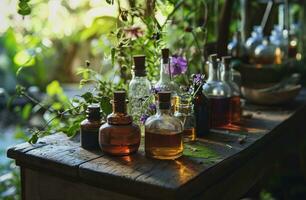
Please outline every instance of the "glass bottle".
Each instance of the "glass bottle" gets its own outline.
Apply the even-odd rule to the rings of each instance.
[[[299,39],[299,29],[300,27],[296,24],[291,24],[290,29],[289,35],[289,39],[288,56],[290,58],[296,58],[298,53]]]
[[[233,58],[237,58],[244,59],[246,56],[246,49],[243,44],[241,40],[241,33],[240,31],[236,31],[234,35],[232,41],[228,44],[227,48],[228,50],[228,54],[232,56]]]
[[[146,156],[151,158],[168,160],[175,159],[181,156],[183,151],[183,127],[182,122],[178,119],[172,116],[171,107],[171,92],[158,92],[158,109],[156,114],[148,118],[145,124],[145,148]]]
[[[97,104],[92,104],[87,107],[86,114],[87,114],[87,118],[81,122],[80,134],[80,138],[81,146],[85,149],[92,150],[99,149],[99,130],[100,126],[105,122],[102,122],[101,119],[100,106]]]
[[[277,64],[281,64],[283,60],[287,57],[288,45],[288,31],[286,30],[284,30],[279,26],[277,24],[271,32],[270,38],[270,44],[272,44],[274,46],[275,50],[275,57],[276,55],[275,62]]]
[[[113,111],[107,118],[107,123],[101,126],[99,132],[99,143],[102,151],[108,154],[119,156],[128,155],[133,153],[137,151],[139,147],[140,141],[140,130],[138,125],[134,124],[131,116],[127,114],[126,107],[126,91],[114,91],[114,98],[112,102],[113,106]]]
[[[169,49],[165,48],[163,49],[162,50],[162,55],[160,69],[160,78],[158,82],[156,83],[154,87],[159,91],[170,91],[171,93],[171,103],[173,112],[175,111],[177,102],[178,102],[179,98],[178,94],[179,90],[179,88],[177,84],[171,80],[172,78],[170,72],[170,54]],[[168,70],[169,74],[166,73]]]
[[[230,109],[230,119],[231,123],[239,122],[241,118],[241,112],[240,93],[240,89],[238,85],[234,82],[233,70],[230,65],[231,59],[231,57],[229,56],[225,56],[223,57],[222,58],[222,68],[221,79],[229,85],[231,89]]]
[[[196,137],[195,128],[195,119],[193,107],[193,104],[187,100],[183,98],[180,98],[179,105],[178,103],[176,111],[174,114],[175,117],[179,119],[180,119],[183,124],[183,135],[184,141],[188,142],[189,141],[194,141]]]
[[[204,94],[203,94],[201,89],[203,86],[202,84],[198,86],[196,84],[194,85],[195,89],[195,93],[193,102],[194,106],[195,123],[196,127],[195,128],[197,137],[202,137],[208,134],[209,133],[210,125],[209,109],[208,104],[208,100]]]
[[[261,27],[259,26],[254,26],[253,28],[253,32],[251,33],[251,37],[248,38],[245,45],[248,53],[251,58],[252,63],[255,52],[256,47],[262,43],[263,37],[263,31]]]
[[[227,83],[224,82],[219,79],[219,60],[215,54],[209,56],[209,76],[207,82],[203,86],[202,92],[208,100],[209,116],[210,128],[216,128],[228,125],[230,122],[230,102],[231,92],[230,88]]]
[[[268,40],[265,38],[262,43],[262,44],[256,47],[255,52],[254,59],[256,64],[269,64],[278,63],[276,56],[277,52],[273,45],[269,44]]]
[[[132,73],[133,77],[129,84],[129,112],[134,118],[138,123],[142,112],[142,110],[143,104],[150,95],[151,89],[151,85],[149,81],[146,76],[145,63],[145,56],[141,55],[137,56],[134,56],[134,65]]]

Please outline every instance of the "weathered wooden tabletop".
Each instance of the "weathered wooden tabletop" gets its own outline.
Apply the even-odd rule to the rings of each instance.
[[[289,105],[281,107],[267,107],[247,105],[244,114],[249,114],[249,117],[245,117],[239,126],[233,126],[231,131],[214,130],[207,138],[185,145],[184,156],[174,161],[162,161],[146,158],[142,144],[138,153],[130,156],[120,157],[110,157],[99,151],[95,152],[85,150],[81,148],[77,138],[69,140],[64,134],[56,134],[40,139],[38,143],[34,145],[24,143],[8,149],[8,157],[15,159],[17,165],[63,178],[75,182],[79,182],[114,192],[138,198],[159,199],[235,199],[240,197],[252,187],[261,177],[264,171],[289,148],[295,148],[306,129],[306,92],[304,89],[296,100]]]

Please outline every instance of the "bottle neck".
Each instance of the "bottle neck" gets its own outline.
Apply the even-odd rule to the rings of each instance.
[[[168,82],[172,81],[171,80],[171,79],[170,75],[166,73],[166,71],[170,72],[170,64],[169,59],[165,61],[164,59],[161,59],[160,72],[160,79],[159,81],[163,83]]]
[[[171,115],[171,109],[157,109],[157,115]]]
[[[112,105],[113,113],[115,113],[125,115],[127,114],[127,107],[125,102],[113,102]]]
[[[218,67],[217,65],[219,64],[215,63],[210,63],[209,66],[209,74],[208,81],[218,81]]]

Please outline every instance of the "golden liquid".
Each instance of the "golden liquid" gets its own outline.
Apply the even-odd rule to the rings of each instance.
[[[183,133],[181,132],[161,132],[158,130],[150,132],[147,131],[145,134],[145,148],[146,156],[151,158],[169,160],[175,159],[181,156],[183,151],[183,143],[182,139]]]
[[[177,107],[179,103],[179,97],[177,96],[172,96],[171,99],[171,109],[174,114],[177,110]]]
[[[241,118],[241,112],[242,112],[241,108],[240,97],[238,96],[233,96],[230,101],[231,107],[231,122],[239,122]]]
[[[189,128],[191,129],[186,129],[183,131],[183,135],[184,139],[185,142],[194,141],[196,137],[195,128]]]

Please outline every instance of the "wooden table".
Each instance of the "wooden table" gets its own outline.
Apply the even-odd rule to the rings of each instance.
[[[174,161],[162,161],[149,159],[145,157],[142,144],[138,153],[131,156],[119,157],[111,157],[99,152],[88,151],[81,148],[77,138],[71,140],[62,134],[56,134],[40,139],[38,143],[34,145],[24,143],[8,149],[8,157],[15,159],[17,164],[21,167],[22,197],[27,200],[47,199],[94,199],[224,199],[236,199],[241,197],[262,178],[264,174],[286,151],[298,148],[301,140],[305,139],[306,120],[306,91],[303,90],[296,100],[285,107],[264,107],[249,105],[245,107],[245,113],[253,117],[243,118],[242,125],[232,128],[238,130],[228,131],[215,130],[206,138],[185,146],[184,156]]]

